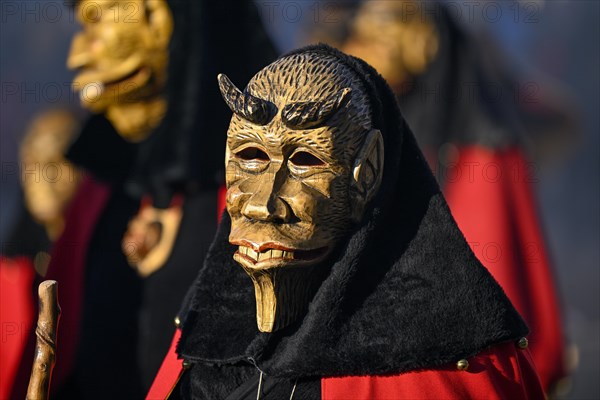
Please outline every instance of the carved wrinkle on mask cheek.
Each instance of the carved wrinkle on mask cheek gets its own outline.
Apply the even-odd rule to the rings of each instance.
[[[234,219],[241,217],[241,211],[244,205],[247,201],[250,195],[249,193],[243,191],[240,186],[240,182],[239,180],[232,184],[228,184],[228,187],[226,195],[227,210],[233,220]]]

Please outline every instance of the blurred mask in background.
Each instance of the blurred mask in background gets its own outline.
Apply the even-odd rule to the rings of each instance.
[[[80,179],[80,173],[64,156],[66,151],[79,127],[78,121],[69,111],[59,109],[42,113],[33,120],[23,140],[20,151],[20,156],[22,168],[22,183],[26,207],[37,222],[44,225],[51,240],[55,240],[61,233],[64,225],[63,214],[65,208],[75,192]]]
[[[167,106],[164,91],[166,83],[169,54],[168,50],[173,28],[173,20],[170,9],[165,0],[140,0],[126,1],[104,0],[81,0],[77,3],[76,15],[83,28],[73,39],[67,62],[67,67],[80,71],[73,81],[73,89],[79,93],[82,106],[96,113],[105,113],[116,129],[126,139],[135,143],[145,139],[162,120]]]
[[[439,45],[439,39],[438,34],[433,24],[426,16],[416,1],[366,1],[359,9],[349,31],[349,36],[342,47],[343,51],[360,58],[373,66],[387,81],[396,93],[402,92],[403,86],[410,82],[412,78],[423,73],[437,54]]]

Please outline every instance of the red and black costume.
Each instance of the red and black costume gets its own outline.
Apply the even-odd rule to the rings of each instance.
[[[361,79],[371,100],[373,127],[381,131],[384,139],[385,162],[381,189],[362,219],[322,267],[327,273],[302,320],[274,333],[259,333],[256,326],[254,290],[249,278],[232,258],[237,247],[229,243],[230,218],[225,214],[203,267],[191,290],[181,315],[181,338],[176,337],[178,361],[173,347],[148,398],[163,398],[170,393],[172,398],[256,399],[260,384],[260,399],[293,399],[364,399],[405,398],[409,399],[454,398],[543,399],[544,395],[527,349],[515,345],[527,332],[527,327],[500,287],[473,253],[456,224],[433,176],[398,108],[393,94],[383,79],[368,65],[326,46],[311,46],[291,53],[313,52],[335,57]],[[466,360],[470,365],[464,370],[457,370],[458,360]]]
[[[40,261],[42,265],[47,262],[47,256],[51,243],[45,228],[35,220],[23,202],[20,206],[19,216],[7,241],[2,243],[0,258],[0,324],[3,328],[3,336],[0,348],[0,398],[9,398],[12,392],[27,343],[27,335],[23,332],[28,332],[34,327],[35,307],[37,292],[35,285],[36,272],[35,263]]]
[[[561,321],[561,309],[534,191],[537,167],[528,157],[528,146],[536,132],[529,132],[524,115],[532,113],[531,106],[544,100],[528,98],[531,94],[525,86],[519,86],[495,49],[462,29],[442,3],[422,4],[433,19],[440,42],[436,58],[424,73],[413,81],[398,98],[401,109],[436,174],[454,218],[476,255],[499,283],[532,330],[529,336],[531,351],[546,391],[566,375],[565,343]],[[537,114],[537,120],[547,120],[547,116]]]

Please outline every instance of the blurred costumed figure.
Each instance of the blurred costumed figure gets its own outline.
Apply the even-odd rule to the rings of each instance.
[[[4,335],[0,353],[0,398],[8,398],[11,392],[13,383],[18,367],[21,363],[27,337],[23,332],[30,330],[33,325],[35,299],[32,297],[36,273],[43,277],[46,273],[50,259],[49,251],[52,243],[61,234],[64,227],[64,212],[75,192],[80,181],[80,174],[75,166],[65,159],[65,154],[80,126],[77,117],[69,109],[57,108],[42,112],[32,120],[20,146],[20,170],[23,193],[23,205],[19,212],[19,217],[7,242],[3,243],[0,261],[0,270],[1,316]]]
[[[293,51],[260,70],[241,91],[223,74],[219,79],[223,97],[233,113],[227,136],[226,165],[227,211],[181,315],[182,327],[178,344],[168,355],[148,397],[161,400],[169,396],[187,399],[356,399],[545,399],[528,347],[526,325],[496,281],[475,256],[455,222],[432,173],[398,107],[394,94],[380,75],[366,63],[323,44]]]
[[[75,15],[83,30],[74,37],[67,65],[79,71],[73,83],[84,107],[95,113],[86,123],[78,139],[70,148],[68,158],[87,173],[66,214],[64,232],[54,247],[47,277],[59,281],[62,315],[58,335],[57,361],[51,390],[57,397],[83,399],[142,398],[160,365],[175,328],[174,319],[188,287],[200,267],[215,231],[222,208],[217,197],[223,181],[222,151],[227,123],[227,109],[222,103],[215,82],[217,72],[228,68],[241,79],[248,79],[254,71],[276,56],[259,20],[254,4],[240,0],[223,3],[179,0],[139,0],[124,2],[81,0],[74,2]],[[240,54],[248,54],[244,65],[237,62]],[[21,376],[30,376],[24,367]]]
[[[531,162],[531,152],[540,144],[555,141],[566,135],[550,131],[552,141],[537,132],[550,126],[573,127],[571,116],[549,101],[540,104],[540,99],[531,97],[533,88],[515,87],[504,61],[495,51],[459,26],[443,3],[404,1],[367,1],[360,6],[340,46],[344,50],[369,62],[384,76],[397,95],[400,107],[435,173],[458,225],[475,253],[500,284],[531,329],[530,347],[545,390],[549,393],[566,374],[564,341],[560,306],[533,188],[537,164]],[[549,118],[555,118],[552,124],[539,123]]]

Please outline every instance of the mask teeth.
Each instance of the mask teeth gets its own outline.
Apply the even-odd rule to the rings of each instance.
[[[282,251],[282,258],[289,259],[294,259],[294,252],[290,251]]]
[[[258,261],[258,253],[252,249],[250,248],[247,249],[247,254],[248,256],[256,261]]]
[[[270,251],[271,255],[271,258],[282,258],[284,252],[281,250],[272,250]]]
[[[288,259],[294,259],[294,252],[290,251],[286,251],[274,249],[267,250],[264,252],[256,252],[251,248],[244,246],[239,246],[238,251],[241,254],[249,257],[257,262],[269,259],[277,259],[281,258]]]

